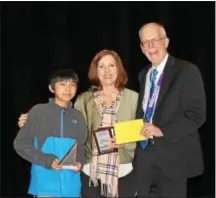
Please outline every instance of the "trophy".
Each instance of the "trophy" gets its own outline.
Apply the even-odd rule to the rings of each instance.
[[[106,154],[114,152],[116,152],[119,150],[116,148],[111,148],[108,146],[106,145],[108,144],[107,139],[112,138],[114,135],[114,128],[112,127],[109,127],[105,128],[100,128],[94,131],[93,132],[95,140],[99,155]]]
[[[75,142],[75,143],[68,151],[65,155],[60,162],[60,165],[61,163],[63,169],[79,170],[78,169],[78,168],[76,164],[76,162],[78,146],[77,142]]]

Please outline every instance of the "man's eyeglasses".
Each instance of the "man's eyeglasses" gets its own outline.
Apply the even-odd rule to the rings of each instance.
[[[141,42],[141,44],[144,48],[148,48],[150,44],[150,43],[154,46],[159,46],[160,45],[160,41],[168,37],[162,37],[160,38],[156,38],[149,40],[144,41],[146,42]]]

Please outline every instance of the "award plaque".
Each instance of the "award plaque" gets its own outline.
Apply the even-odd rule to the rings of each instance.
[[[111,148],[108,146],[106,145],[108,144],[107,139],[112,138],[114,135],[114,128],[112,127],[108,127],[106,128],[100,128],[94,131],[93,132],[94,136],[98,151],[99,155],[106,154],[114,152],[116,152],[119,150],[116,148]]]
[[[63,169],[69,169],[76,170],[79,168],[76,165],[77,152],[78,148],[77,141],[68,151],[65,155],[60,162],[60,165],[61,163]]]

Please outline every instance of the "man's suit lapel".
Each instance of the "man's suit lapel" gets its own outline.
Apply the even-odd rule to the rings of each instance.
[[[162,82],[162,83],[158,97],[156,105],[156,110],[157,108],[160,104],[169,87],[171,83],[174,71],[174,67],[175,61],[174,57],[173,57],[169,55],[167,62],[165,66],[164,71]]]
[[[145,89],[146,79],[146,75],[149,70],[151,67],[151,65],[148,65],[147,67],[143,69],[139,75],[140,89],[138,102],[137,115],[136,117],[139,118],[141,118],[143,115],[142,102],[144,97]]]

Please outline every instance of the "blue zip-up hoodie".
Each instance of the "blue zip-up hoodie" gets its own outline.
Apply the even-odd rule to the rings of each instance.
[[[80,174],[72,171],[73,170],[62,170],[58,171],[51,169],[52,162],[56,158],[61,160],[66,153],[76,141],[78,144],[78,150],[77,159],[82,165],[84,161],[85,150],[84,146],[87,134],[87,129],[85,121],[80,112],[75,109],[71,108],[71,103],[66,110],[55,104],[54,99],[50,99],[49,103],[35,105],[29,112],[27,122],[20,130],[14,142],[15,149],[20,156],[32,163],[31,176],[31,180],[29,189],[29,193],[33,195],[42,196],[71,197],[76,197],[80,196],[81,189]]]

